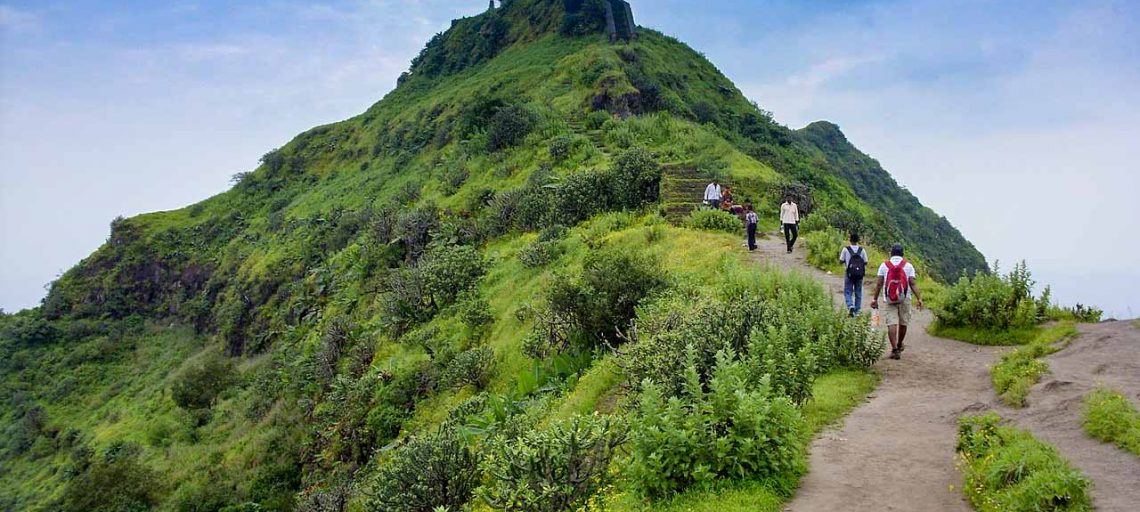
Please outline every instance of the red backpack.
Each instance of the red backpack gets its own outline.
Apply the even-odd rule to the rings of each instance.
[[[893,265],[889,258],[885,263],[887,268],[886,283],[886,297],[888,304],[898,304],[902,302],[909,287],[909,280],[906,274],[905,269],[907,261],[903,258],[898,265]]]

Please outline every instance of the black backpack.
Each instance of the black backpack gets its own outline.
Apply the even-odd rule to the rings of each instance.
[[[862,254],[862,249],[856,251],[851,246],[845,247],[849,254],[849,257],[847,261],[846,274],[849,279],[864,279],[866,268],[866,261],[861,254]]]

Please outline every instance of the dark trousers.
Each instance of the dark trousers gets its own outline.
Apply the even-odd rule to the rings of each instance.
[[[845,276],[844,291],[845,302],[849,310],[853,310],[856,315],[861,311],[863,279],[855,279]]]
[[[757,247],[756,240],[757,224],[748,223],[746,228],[748,245],[749,250],[755,250]]]
[[[787,224],[787,223],[783,225],[787,244],[787,249],[790,253],[798,237],[798,224]]]

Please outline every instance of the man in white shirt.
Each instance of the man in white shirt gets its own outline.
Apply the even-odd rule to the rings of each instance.
[[[706,188],[704,194],[704,201],[714,209],[719,209],[722,196],[722,192],[721,187],[717,181],[713,180]]]
[[[791,195],[788,195],[780,210],[780,219],[784,232],[787,245],[787,253],[792,253],[794,244],[798,238],[798,230],[799,214],[797,204],[793,202]]]
[[[903,255],[903,247],[897,244],[892,247],[890,259],[880,265],[873,299],[871,305],[874,310],[879,308],[880,293],[887,292],[884,288],[884,284],[892,277],[891,273],[901,271],[905,276],[905,283],[900,283],[899,298],[897,303],[892,302],[889,296],[884,296],[886,304],[883,312],[885,316],[888,329],[888,337],[892,350],[890,359],[900,359],[904,348],[904,340],[911,317],[910,298],[912,294],[915,298],[915,304],[919,309],[923,309],[923,302],[916,283],[916,273],[912,264],[906,261]]]

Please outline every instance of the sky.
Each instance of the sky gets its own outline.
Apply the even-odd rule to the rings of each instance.
[[[677,37],[703,53],[776,120],[794,129],[823,118],[839,125],[852,143],[875,158],[923,202],[951,220],[991,261],[1000,260],[1004,269],[1025,258],[1039,283],[1050,284],[1059,303],[1095,303],[1117,318],[1140,316],[1140,62],[1140,2],[1019,0],[724,1],[632,0],[638,23]],[[255,168],[259,157],[306,129],[359,114],[393,88],[397,77],[433,34],[446,29],[451,19],[485,10],[484,0],[302,1],[0,1],[0,307],[9,312],[37,305],[50,281],[104,243],[113,217],[182,207],[227,189],[231,175]]]

